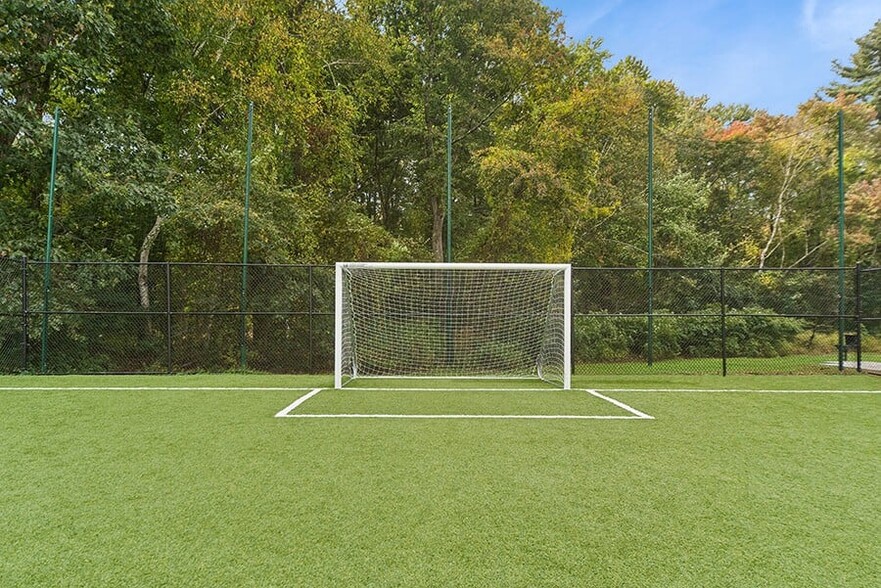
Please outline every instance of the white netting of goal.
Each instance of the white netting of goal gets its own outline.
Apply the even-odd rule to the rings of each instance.
[[[337,267],[337,304],[336,386],[340,387],[352,379],[364,377],[483,378],[538,378],[569,388],[570,290],[570,270],[568,265],[512,264],[445,264],[339,263]]]

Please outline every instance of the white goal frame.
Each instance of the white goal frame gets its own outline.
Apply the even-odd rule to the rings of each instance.
[[[343,273],[346,268],[421,270],[451,269],[472,270],[546,270],[563,272],[564,285],[563,290],[563,311],[564,315],[563,336],[563,389],[569,390],[571,386],[572,296],[572,272],[570,264],[493,263],[387,262],[336,262],[335,267],[335,372],[334,385],[337,390],[343,388],[343,323],[344,303],[343,290],[344,284]],[[400,376],[355,376],[369,378],[384,377],[406,379],[468,379],[493,378],[493,376],[425,376],[402,375]],[[499,379],[506,378],[500,374]]]

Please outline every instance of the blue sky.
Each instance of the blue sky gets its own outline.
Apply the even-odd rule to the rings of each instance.
[[[707,95],[712,103],[745,103],[778,114],[793,114],[797,106],[835,78],[831,68],[833,58],[846,63],[856,48],[854,40],[864,35],[881,16],[881,0],[545,0],[546,4],[562,12],[568,34],[576,40],[601,37],[605,48],[614,54],[612,62],[630,54],[642,60],[656,78],[673,80],[680,89],[691,95]]]

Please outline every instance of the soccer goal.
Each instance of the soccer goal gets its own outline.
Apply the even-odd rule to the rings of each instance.
[[[345,262],[336,264],[335,329],[335,387],[340,388],[355,378],[537,378],[566,389],[570,389],[571,289],[571,266],[562,264],[388,263]]]

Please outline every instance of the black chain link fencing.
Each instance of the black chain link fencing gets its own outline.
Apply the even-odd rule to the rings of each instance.
[[[247,265],[246,289],[242,292],[242,264],[57,262],[49,264],[49,289],[44,288],[45,263],[0,258],[0,373],[163,373],[250,370],[274,373],[331,373],[334,355],[334,266]],[[881,270],[854,268],[808,268],[763,270],[736,268],[577,268],[573,270],[573,369],[576,374],[627,374],[820,373],[852,368],[881,369]]]
[[[867,370],[881,373],[881,268],[867,269],[860,272],[860,303],[858,307],[859,312],[860,336],[860,357],[862,366]]]
[[[247,266],[247,287],[243,298],[241,264],[148,263],[51,262],[48,297],[44,288],[44,263],[19,260],[0,260],[0,372],[63,373],[140,373],[217,372],[245,369],[275,373],[325,373],[333,370],[334,272],[333,266],[253,265]]]
[[[875,308],[873,314],[860,315],[860,298],[877,300],[881,294],[881,275],[859,268],[795,268],[791,269],[713,268],[599,269],[579,269],[574,272],[574,373],[591,374],[638,374],[817,373],[844,368],[856,368],[860,349],[875,346],[881,323],[865,319],[869,316],[881,316]],[[869,274],[880,276],[876,282],[868,283]]]

